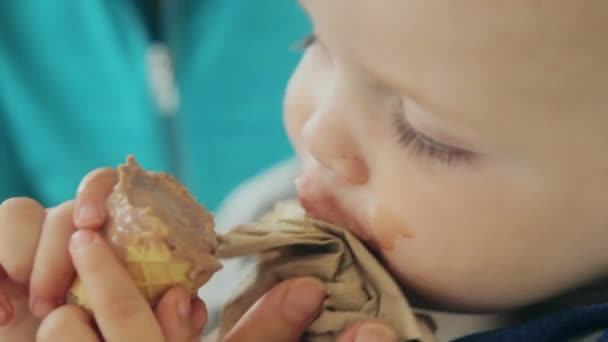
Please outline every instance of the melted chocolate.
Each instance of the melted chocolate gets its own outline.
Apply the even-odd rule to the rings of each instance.
[[[119,256],[124,260],[127,248],[131,246],[143,247],[164,244],[172,255],[172,259],[187,261],[191,266],[188,276],[196,288],[202,286],[221,266],[217,256],[217,237],[214,228],[213,216],[189,194],[187,190],[168,174],[146,171],[139,166],[133,156],[129,156],[126,165],[119,165],[119,181],[107,201],[109,216],[105,229],[105,236]]]

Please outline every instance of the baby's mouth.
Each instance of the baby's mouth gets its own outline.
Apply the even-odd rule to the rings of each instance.
[[[296,181],[296,186],[300,203],[310,217],[324,221],[346,228],[362,240],[369,240],[369,236],[360,221],[352,215],[349,212],[333,193],[328,186],[325,186],[325,181],[315,172],[306,172],[299,177]]]
[[[357,201],[353,198],[346,196],[345,190],[339,186],[341,182],[331,178],[335,176],[318,168],[308,168],[296,181],[296,186],[300,203],[310,217],[324,221],[346,228],[367,245],[374,250],[393,250],[396,239],[412,239],[414,235],[407,222],[387,205],[383,203],[377,203],[370,199],[365,202]]]

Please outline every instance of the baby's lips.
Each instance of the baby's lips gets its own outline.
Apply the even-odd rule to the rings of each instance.
[[[311,217],[346,228],[362,240],[369,240],[369,234],[357,218],[343,207],[336,196],[319,182],[309,175],[306,177],[301,177],[296,181],[296,185],[300,202],[302,206]]]
[[[388,205],[381,203],[373,203],[368,211],[361,211],[354,206],[348,211],[335,195],[325,186],[319,173],[309,170],[296,180],[296,186],[301,205],[310,216],[344,227],[356,235],[360,240],[370,241],[373,246],[383,249],[390,250],[394,248],[394,242],[400,238],[413,238],[414,234],[405,220],[397,215]]]
[[[332,223],[336,223],[340,216],[337,201],[333,196],[320,185],[313,184],[310,177],[302,176],[296,180],[296,186],[298,193],[299,200],[302,206],[311,217]]]

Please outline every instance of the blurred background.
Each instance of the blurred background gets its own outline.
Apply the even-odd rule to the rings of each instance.
[[[301,55],[291,47],[310,31],[309,23],[295,1],[277,0],[252,1],[248,0],[22,0],[0,2],[0,201],[12,196],[30,196],[50,207],[73,197],[80,179],[89,171],[102,166],[114,167],[125,161],[128,154],[134,154],[141,165],[147,169],[170,172],[191,190],[198,199],[214,211],[229,191],[246,179],[291,156],[292,152],[282,128],[282,99],[286,82]]]

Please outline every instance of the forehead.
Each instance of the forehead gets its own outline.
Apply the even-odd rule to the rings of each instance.
[[[545,106],[549,103],[559,107],[577,102],[569,98],[607,90],[597,88],[600,79],[605,78],[608,47],[605,37],[608,32],[608,0],[582,1],[558,0],[549,1],[519,0],[502,1],[472,0],[447,1],[431,0],[302,0],[303,5],[310,14],[320,38],[329,46],[334,57],[350,61],[393,86],[415,97],[434,103],[433,97],[441,97],[441,103],[452,110],[457,107],[467,113],[485,112],[498,106],[508,112],[529,112],[535,109],[523,107]],[[467,103],[474,104],[478,108],[465,108]]]

